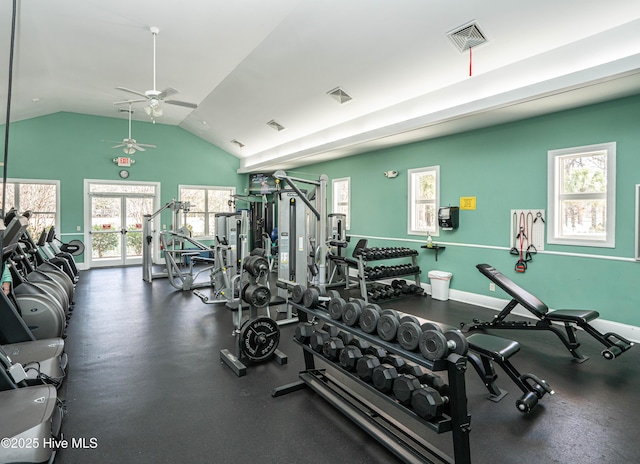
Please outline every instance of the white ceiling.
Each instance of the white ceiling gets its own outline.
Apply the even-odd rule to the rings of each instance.
[[[426,0],[193,0],[154,2],[139,0],[18,0],[17,33],[14,59],[11,122],[62,111],[126,119],[112,103],[132,96],[114,88],[120,86],[144,91],[152,88],[153,39],[148,27],[157,25],[157,87],[181,90],[174,98],[199,104],[195,110],[168,104],[158,123],[177,125],[241,158],[241,172],[289,168],[313,162],[500,123],[614,98],[640,93],[640,1],[618,0],[612,3],[593,0],[539,0],[535,2],[459,0],[455,2]],[[12,1],[4,0],[0,5],[0,120],[4,123],[6,111]],[[460,53],[446,34],[474,20],[489,41],[473,50],[471,77],[469,52]],[[326,93],[339,86],[354,98],[342,106]],[[287,128],[279,133],[265,124],[272,119]],[[148,121],[140,103],[133,118]],[[243,149],[231,143],[234,138],[244,144]]]

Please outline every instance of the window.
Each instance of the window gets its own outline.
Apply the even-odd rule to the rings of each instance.
[[[235,194],[235,187],[212,187],[190,186],[179,186],[179,197],[181,201],[190,203],[189,211],[187,214],[187,227],[191,232],[193,237],[215,237],[215,213],[224,212],[232,212],[233,208],[230,202]]]
[[[331,212],[345,214],[346,218],[346,230],[350,230],[350,178],[332,179],[332,196],[333,208]]]
[[[548,242],[554,244],[601,247],[615,247],[615,167],[616,143],[605,143],[596,145],[548,151]]]
[[[5,213],[13,207],[18,211],[22,213],[29,210],[32,214],[29,220],[29,225],[28,229],[30,234],[37,239],[41,232],[46,228],[54,226],[58,223],[58,205],[59,201],[58,197],[59,185],[59,181],[41,181],[20,180],[18,181],[8,181],[6,186],[7,196],[5,206]],[[0,183],[0,198],[2,195],[2,183]]]
[[[408,191],[409,205],[409,218],[408,233],[415,235],[425,235],[429,233],[432,235],[438,235],[437,210],[439,203],[439,166],[428,167],[408,170],[409,193]]]

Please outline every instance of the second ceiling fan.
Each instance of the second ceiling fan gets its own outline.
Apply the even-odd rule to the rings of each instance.
[[[166,98],[179,93],[179,91],[171,87],[169,87],[161,91],[157,90],[156,85],[156,38],[160,28],[154,27],[149,27],[153,37],[153,89],[142,92],[123,87],[116,87],[116,89],[131,93],[144,98],[115,102],[116,105],[130,103],[148,102],[148,105],[143,109],[152,119],[163,115],[162,103],[186,107],[194,109],[197,108],[197,104],[178,100],[170,99]]]

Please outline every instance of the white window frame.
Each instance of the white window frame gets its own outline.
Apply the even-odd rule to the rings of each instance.
[[[548,191],[547,206],[548,210],[547,235],[547,242],[551,244],[611,248],[615,248],[615,217],[616,195],[616,142],[609,142],[600,144],[552,150],[548,150]],[[584,193],[562,194],[560,189],[562,179],[557,174],[560,158],[570,156],[596,154],[606,151],[607,161],[606,174],[607,189],[606,193]],[[606,199],[606,217],[605,238],[600,240],[589,237],[569,236],[562,236],[560,232],[561,220],[560,216],[561,212],[560,201],[570,198],[591,199]]]
[[[440,165],[433,166],[411,169],[408,170],[408,235],[416,235],[425,236],[429,234],[432,236],[439,236],[439,227],[437,217],[437,213],[440,203]],[[434,227],[430,230],[419,230],[414,227],[417,201],[414,197],[414,175],[424,173],[427,172],[433,172],[436,180],[435,197],[433,200],[427,200],[419,202],[424,203],[433,204],[435,215]]]
[[[230,199],[236,194],[236,187],[228,186],[213,186],[191,185],[184,185],[180,184],[178,187],[178,198],[181,199],[182,189],[202,190],[205,191],[205,209],[204,213],[205,217],[205,236],[193,236],[200,240],[211,240],[215,239],[215,231],[210,231],[211,227],[215,228],[215,224],[209,224],[209,213],[223,212],[225,211],[210,211],[208,203],[208,191],[213,190],[225,190],[230,192]],[[229,212],[233,211],[231,208]]]
[[[56,189],[56,197],[55,201],[56,205],[56,210],[54,214],[55,220],[54,226],[57,232],[57,236],[59,237],[63,234],[61,230],[60,217],[60,180],[32,179],[7,178],[7,184],[14,184],[16,189],[14,194],[19,201],[19,184],[26,184],[55,185]],[[19,203],[16,208],[20,213],[24,212]],[[5,213],[11,208],[7,204],[7,210]],[[43,212],[39,211],[38,213],[51,213],[49,212]],[[0,188],[2,188],[2,184],[0,181]],[[42,231],[35,231],[39,233]]]
[[[350,220],[351,212],[350,214],[351,196],[351,186],[350,177],[345,177],[343,178],[332,179],[332,211],[336,214],[339,210],[338,206],[344,205],[344,203],[339,203],[337,198],[336,191],[336,184],[339,183],[346,182],[349,194],[348,199],[346,203],[347,210],[346,217],[346,230],[350,230]]]

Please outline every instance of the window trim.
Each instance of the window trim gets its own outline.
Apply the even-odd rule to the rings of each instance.
[[[208,198],[207,192],[210,190],[226,190],[230,191],[230,196],[233,197],[236,193],[236,186],[209,186],[201,185],[179,184],[178,187],[178,199],[182,201],[181,195],[182,189],[205,190],[205,207],[207,210],[203,212],[205,216],[205,235],[201,236],[193,236],[199,240],[215,240],[215,233],[211,235],[209,228],[210,225],[208,220],[209,214],[223,211],[209,211]]]
[[[408,181],[407,179],[408,189],[408,216],[407,231],[408,235],[426,236],[430,234],[433,238],[439,236],[439,232],[440,230],[437,218],[437,213],[440,203],[440,168],[439,164],[434,166],[430,166],[418,168],[410,169],[407,171]],[[419,231],[412,228],[415,204],[413,196],[413,176],[420,173],[431,171],[435,173],[436,181],[435,198],[433,201],[436,214],[435,222],[433,231]]]
[[[336,200],[335,189],[335,184],[339,182],[347,182],[348,186],[348,199],[346,204],[347,208],[346,223],[346,230],[350,230],[351,208],[351,177],[343,177],[341,178],[332,179],[332,212],[336,213],[338,204]]]
[[[547,243],[561,245],[607,248],[615,248],[615,219],[616,197],[616,142],[604,143],[570,148],[549,150],[548,159],[547,228]],[[606,201],[606,236],[604,240],[596,240],[592,238],[564,237],[559,236],[560,217],[560,211],[559,203],[560,199],[560,185],[561,179],[556,175],[559,159],[565,156],[594,153],[594,152],[605,151],[607,155],[607,180]]]

